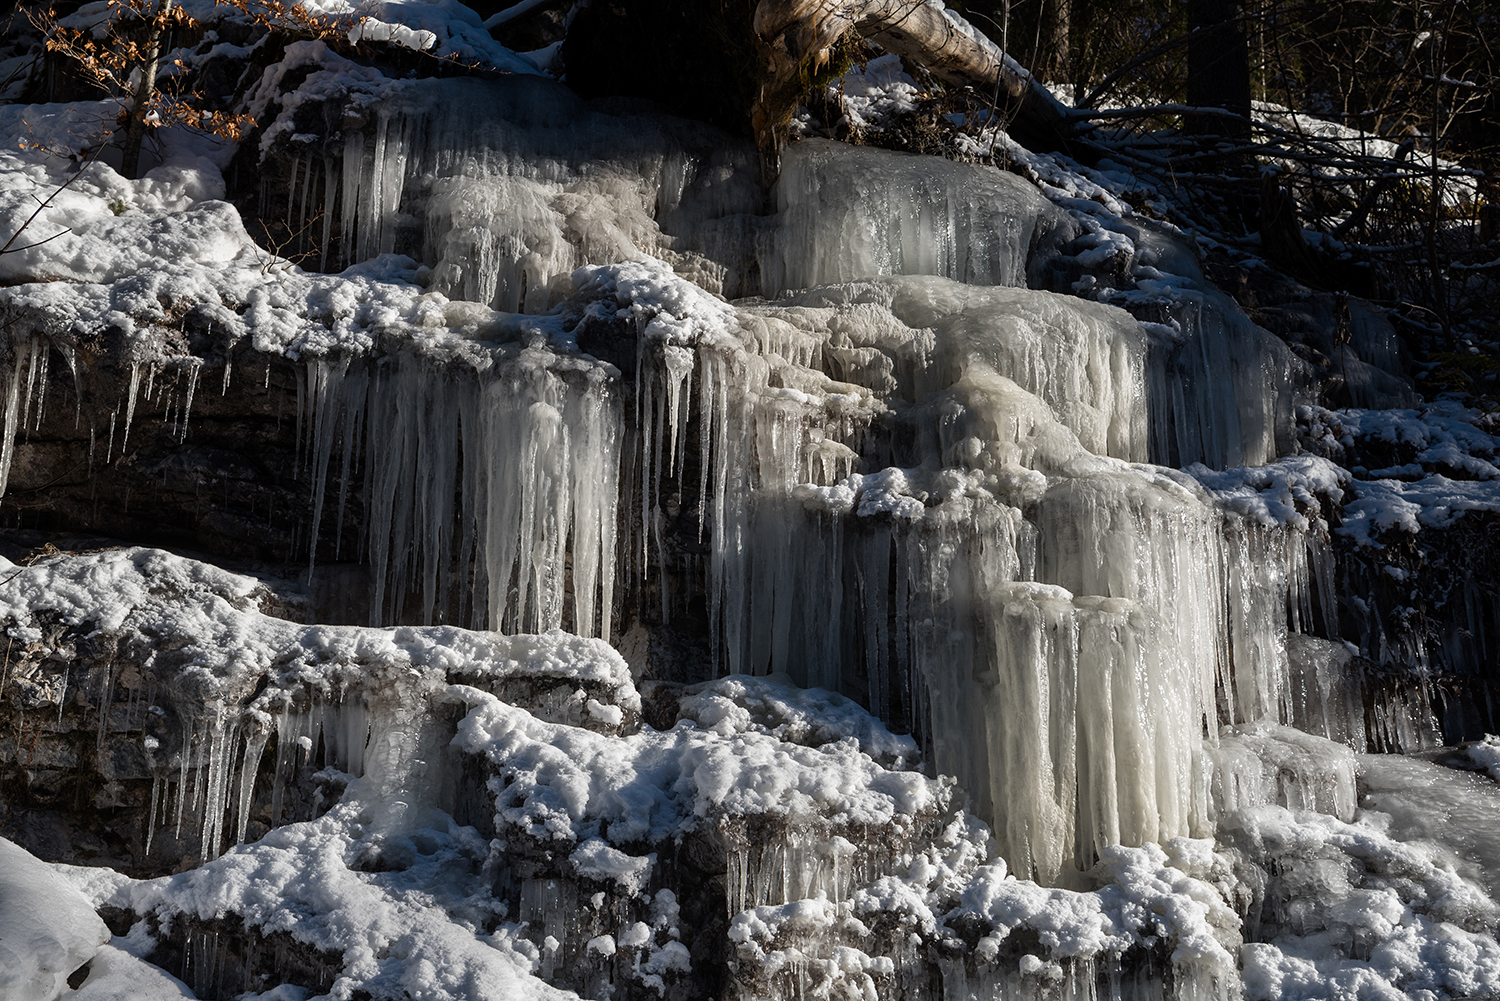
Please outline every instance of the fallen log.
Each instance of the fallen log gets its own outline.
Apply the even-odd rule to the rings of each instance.
[[[772,165],[785,141],[791,110],[808,78],[831,59],[836,48],[850,39],[867,39],[896,54],[920,64],[939,79],[956,86],[971,86],[983,94],[991,94],[1012,118],[1009,131],[1025,144],[1059,149],[1070,145],[1070,113],[1026,70],[965,21],[933,0],[761,0],[754,14],[754,30],[768,49],[768,70],[751,116],[758,143]]]

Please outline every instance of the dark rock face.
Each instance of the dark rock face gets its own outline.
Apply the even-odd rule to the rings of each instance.
[[[254,352],[248,345],[184,344],[195,352],[164,362],[130,362],[127,339],[117,332],[79,349],[76,379],[54,348],[45,386],[35,392],[31,419],[18,437],[3,507],[8,528],[96,536],[203,552],[222,559],[288,564],[307,558],[311,486],[298,448],[303,374],[291,361]],[[351,523],[347,551],[356,551]]]
[[[248,928],[233,915],[208,922],[183,914],[165,928],[159,922],[146,918],[159,943],[150,960],[187,983],[199,999],[231,999],[247,993],[261,992],[285,983],[300,987],[312,994],[329,992],[342,969],[342,957],[310,947],[287,932],[265,932]],[[137,915],[122,913],[115,916],[117,925],[127,925],[139,919]]]

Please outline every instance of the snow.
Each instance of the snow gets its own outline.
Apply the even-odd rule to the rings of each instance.
[[[193,999],[195,995],[185,984],[128,951],[126,939],[117,938],[100,948],[90,961],[88,975],[79,988],[64,995],[70,1001],[166,1001],[177,998]]]
[[[404,996],[438,1001],[475,997],[512,998],[528,1001],[577,997],[550,987],[532,975],[536,962],[535,948],[516,937],[514,924],[484,931],[496,904],[475,877],[490,849],[470,828],[458,828],[438,815],[411,817],[412,827],[392,823],[402,814],[400,802],[357,800],[363,785],[350,790],[356,801],[336,806],[319,820],[277,829],[252,846],[243,846],[192,871],[152,881],[131,881],[98,899],[97,904],[124,907],[164,923],[193,919],[210,920],[231,912],[265,933],[285,932],[298,941],[341,957],[342,968],[331,994],[342,997],[359,988],[379,996]],[[396,872],[367,873],[351,867],[365,853],[402,847],[410,864]]]
[[[1465,746],[1463,750],[1466,756],[1477,766],[1483,770],[1498,782],[1500,782],[1500,738],[1493,735],[1486,734],[1483,740]]]
[[[597,880],[612,880],[625,894],[633,896],[641,891],[649,879],[655,860],[655,855],[640,858],[631,856],[611,847],[599,838],[591,838],[583,843],[570,854],[569,859],[579,876]],[[613,953],[614,947],[611,941],[608,955]]]
[[[1348,461],[1345,456],[1383,448],[1396,462],[1388,466],[1367,470],[1361,467],[1354,471],[1362,478],[1417,479],[1429,472],[1444,472],[1455,479],[1481,481],[1500,479],[1500,469],[1493,461],[1500,446],[1489,417],[1451,400],[1441,399],[1416,409],[1369,410],[1361,409],[1328,410],[1307,405],[1298,409],[1298,417],[1314,450],[1335,461]]]
[[[68,976],[91,960],[110,939],[109,931],[88,901],[45,863],[6,839],[0,838],[0,998],[4,1001],[51,1001],[65,991]]]
[[[1290,525],[1301,530],[1308,530],[1314,521],[1321,521],[1325,502],[1338,505],[1351,478],[1347,471],[1321,456],[1303,454],[1281,458],[1270,465],[1214,471],[1199,463],[1190,464],[1185,471],[1197,478],[1224,509],[1267,526]]]
[[[1484,892],[1454,873],[1438,848],[1395,840],[1381,831],[1377,813],[1350,824],[1319,814],[1293,813],[1277,806],[1242,810],[1235,818],[1255,856],[1275,866],[1280,875],[1267,890],[1268,903],[1254,942],[1241,950],[1246,997],[1255,1001],[1384,997],[1479,997],[1500,987],[1500,948],[1491,932],[1500,914]]]
[[[1360,759],[1361,806],[1381,823],[1386,833],[1403,841],[1441,846],[1447,866],[1494,894],[1500,887],[1500,788],[1484,776],[1411,757],[1364,755]]]
[[[378,331],[390,328],[430,336],[448,317],[448,300],[409,283],[416,265],[406,258],[388,257],[340,276],[306,274],[257,247],[245,230],[236,209],[221,199],[225,190],[216,165],[200,155],[169,161],[132,182],[105,164],[94,160],[64,189],[79,167],[33,150],[0,152],[0,232],[15,234],[45,198],[57,194],[20,235],[18,244],[46,241],[0,258],[0,278],[7,282],[0,303],[62,348],[114,326],[134,342],[142,364],[157,355],[169,327],[180,324],[174,312],[193,312],[231,343],[248,337],[258,350],[294,356],[370,349]],[[0,107],[3,119],[37,123],[51,136],[64,136],[70,123],[89,109],[46,105]],[[460,328],[485,322],[492,314],[471,309],[453,316]]]
[[[1414,482],[1390,479],[1370,480],[1355,480],[1352,486],[1355,499],[1344,506],[1344,522],[1337,530],[1364,546],[1377,547],[1382,545],[1379,537],[1394,530],[1415,535],[1424,528],[1445,528],[1466,512],[1500,512],[1500,481],[1452,480],[1437,472]]]
[[[1037,931],[1041,944],[1054,956],[1070,958],[1122,951],[1159,935],[1171,945],[1173,963],[1202,964],[1223,970],[1234,963],[1225,945],[1238,946],[1238,922],[1216,889],[1201,879],[1204,857],[1212,858],[1209,845],[1175,841],[1165,850],[1151,843],[1139,848],[1110,847],[1100,857],[1100,874],[1106,886],[1093,894],[1051,889],[1009,877],[1003,865],[982,867],[962,896],[962,912],[983,918],[993,926],[990,950],[1020,926]],[[985,940],[981,940],[978,955],[985,956]]]
[[[180,651],[179,662],[213,685],[218,697],[229,697],[275,671],[283,689],[297,683],[329,684],[341,673],[366,672],[379,663],[397,674],[414,667],[480,678],[502,678],[514,675],[598,682],[613,690],[626,708],[640,709],[627,666],[616,651],[604,642],[555,631],[549,634],[505,636],[445,626],[378,629],[347,626],[301,625],[261,613],[256,604],[270,595],[259,580],[155,549],[122,548],[46,557],[25,566],[1,563],[8,578],[0,589],[0,617],[9,616],[19,625],[44,612],[73,627],[88,624],[105,633],[129,633],[144,642],[151,635],[178,635],[188,642]],[[279,696],[271,694],[264,703],[273,708]]]
[[[829,91],[841,94],[848,123],[855,131],[892,124],[892,117],[915,110],[920,91],[914,80],[904,71],[900,57],[893,54],[884,54],[868,60],[865,64],[852,67]]]
[[[1352,496],[1344,506],[1343,523],[1337,530],[1363,547],[1382,548],[1382,537],[1392,532],[1415,534],[1426,528],[1445,528],[1467,512],[1500,512],[1500,468],[1495,464],[1498,442],[1490,418],[1451,400],[1439,400],[1417,409],[1368,410],[1360,409],[1329,410],[1304,405],[1297,412],[1303,440],[1313,452],[1349,466],[1354,477],[1348,486]],[[1358,463],[1381,461],[1374,469]]]
[[[822,817],[843,823],[876,825],[938,809],[948,795],[943,785],[914,772],[887,772],[848,738],[813,747],[788,744],[768,734],[751,732],[723,735],[683,723],[664,733],[647,729],[618,739],[547,722],[475,689],[459,686],[451,691],[471,706],[454,741],[457,748],[488,759],[498,776],[489,783],[496,797],[496,821],[543,839],[581,839],[605,824],[615,844],[661,840],[695,828],[702,818],[718,813]]]
[[[741,675],[689,687],[679,704],[679,716],[723,736],[749,732],[763,733],[792,743],[816,746],[848,738],[855,740],[862,752],[896,770],[916,764],[920,754],[916,743],[909,735],[895,734],[856,702],[831,691],[796,687],[785,676],[751,677]]]
[[[531,61],[499,44],[491,37],[482,20],[472,9],[454,0],[362,0],[358,4],[345,0],[305,0],[302,6],[311,15],[349,24],[347,35],[350,42],[371,41],[389,42],[405,48],[421,51],[466,68],[488,69],[517,74],[536,74],[540,71]]]

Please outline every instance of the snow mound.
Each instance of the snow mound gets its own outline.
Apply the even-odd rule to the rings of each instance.
[[[48,865],[6,839],[0,838],[0,998],[4,1001],[51,1001],[62,994],[68,977],[91,960],[111,936],[89,901]]]

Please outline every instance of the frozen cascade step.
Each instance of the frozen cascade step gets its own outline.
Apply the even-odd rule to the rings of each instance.
[[[1245,997],[1253,1001],[1354,996],[1356,989],[1384,996],[1484,997],[1500,985],[1500,947],[1495,937],[1500,911],[1492,897],[1496,791],[1492,780],[1420,760],[1386,755],[1360,755],[1359,809],[1344,819],[1299,807],[1291,794],[1284,805],[1252,803],[1248,797],[1220,816],[1217,839],[1224,858],[1231,861],[1246,943],[1242,951]],[[1295,758],[1317,750],[1316,738],[1295,737]],[[1287,748],[1267,756],[1267,766],[1286,760]]]
[[[1348,746],[1263,720],[1235,727],[1224,727],[1209,754],[1214,763],[1213,795],[1216,814],[1223,816],[1244,808],[1278,805],[1293,811],[1311,811],[1330,815],[1347,822],[1353,819],[1358,805],[1357,775],[1360,759]]]
[[[1437,844],[1448,854],[1458,872],[1487,888],[1493,896],[1500,888],[1500,785],[1483,773],[1459,770],[1415,757],[1388,755],[1362,755],[1359,759],[1360,808],[1388,816],[1388,834],[1404,841],[1423,841]]]
[[[11,653],[5,684],[19,711],[0,751],[23,766],[23,781],[40,792],[82,778],[96,788],[93,805],[117,813],[121,852],[135,871],[171,871],[184,861],[210,860],[236,844],[327,810],[350,781],[376,772],[385,776],[383,790],[453,809],[458,786],[441,768],[426,768],[441,757],[432,741],[454,721],[426,704],[449,684],[462,683],[528,706],[542,718],[602,730],[633,726],[641,706],[623,660],[606,643],[559,632],[512,637],[447,627],[377,629],[297,624],[260,611],[272,598],[262,582],[157,550],[127,548],[48,557],[25,567],[7,566],[0,613],[9,623]]]

